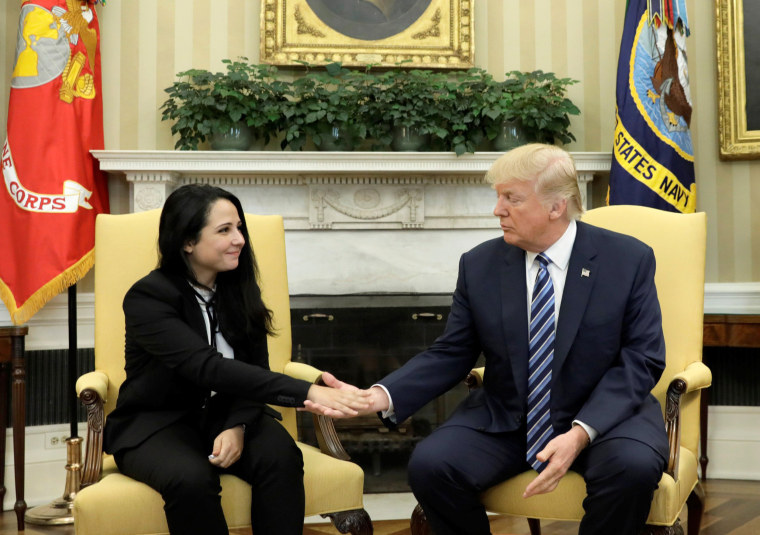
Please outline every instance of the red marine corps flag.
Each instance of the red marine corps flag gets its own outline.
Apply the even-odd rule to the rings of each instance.
[[[0,296],[8,309],[14,325],[25,323],[53,297],[82,278],[93,265],[94,227],[97,213],[108,212],[107,182],[88,150],[103,148],[103,118],[98,21],[92,0],[35,0],[22,2],[14,68],[11,79],[6,139],[2,148],[3,187],[0,192]]]

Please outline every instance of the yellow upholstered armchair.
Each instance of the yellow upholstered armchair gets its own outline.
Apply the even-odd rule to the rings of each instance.
[[[81,487],[73,503],[76,535],[106,535],[169,534],[161,496],[148,486],[120,474],[112,458],[102,453],[102,429],[108,414],[115,406],[119,387],[124,379],[124,317],[121,303],[126,292],[133,283],[156,266],[159,209],[148,212],[120,215],[99,215],[96,223],[95,316],[95,371],[82,376],[77,383],[77,393],[87,409],[88,431]],[[357,465],[350,462],[338,440],[331,419],[315,416],[315,425],[321,449],[298,442],[303,455],[307,516],[319,514],[330,518],[340,532],[364,535],[372,534],[371,520],[362,506],[364,471]],[[291,330],[283,222],[281,217],[245,215],[259,268],[263,299],[273,313],[277,335],[269,340],[270,366],[272,370],[314,382],[321,380],[321,373],[312,367],[291,361]],[[250,525],[250,486],[236,477],[227,474],[221,476],[223,509],[230,528]],[[276,407],[283,415],[283,426],[296,438],[296,411],[292,408]]]
[[[666,345],[666,369],[653,392],[663,407],[670,448],[670,458],[653,499],[645,534],[684,534],[678,518],[684,506],[688,504],[688,535],[698,535],[705,497],[698,478],[698,451],[700,420],[700,391],[711,384],[711,372],[702,362],[702,349],[706,220],[705,213],[683,215],[637,206],[613,206],[589,210],[581,220],[594,225],[634,236],[654,248],[657,265],[655,280],[662,311],[663,327]],[[488,512],[527,517],[532,535],[540,535],[540,519],[580,521],[584,513],[582,503],[586,495],[584,479],[576,473],[569,472],[552,493],[523,499],[522,492],[538,473],[530,470],[489,489],[480,496]],[[430,533],[423,511],[418,505],[413,513],[411,523],[413,535],[424,535]],[[467,381],[471,388],[482,386],[483,368],[472,371]]]

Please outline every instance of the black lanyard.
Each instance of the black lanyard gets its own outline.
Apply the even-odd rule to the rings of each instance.
[[[213,293],[210,299],[206,300],[194,287],[193,291],[203,304],[205,308],[207,317],[209,322],[210,340],[210,345],[215,348],[217,347],[216,340],[216,333],[219,332],[217,315],[215,310],[216,300],[216,293]]]

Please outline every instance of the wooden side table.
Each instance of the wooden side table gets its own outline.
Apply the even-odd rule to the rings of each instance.
[[[760,315],[705,314],[703,332],[703,347],[722,347],[755,348],[760,347]],[[709,461],[707,454],[707,435],[709,388],[701,392],[700,407],[701,418],[700,435],[701,456],[699,460],[702,470],[702,478],[706,479],[706,468]]]
[[[0,428],[4,433],[7,428],[9,368],[11,385],[14,463],[16,500],[14,507],[17,518],[18,531],[24,531],[24,516],[27,506],[24,500],[25,440],[25,399],[26,375],[24,357],[24,338],[28,332],[28,326],[20,327],[0,327]],[[6,441],[4,435],[0,440],[0,504],[4,498],[6,491],[4,484],[5,470],[5,455]]]

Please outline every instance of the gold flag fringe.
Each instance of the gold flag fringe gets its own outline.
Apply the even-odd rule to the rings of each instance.
[[[0,279],[0,297],[5,304],[10,314],[11,320],[14,325],[21,325],[27,322],[51,299],[82,279],[94,265],[94,248],[73,265],[52,279],[35,292],[19,307],[9,287]]]

